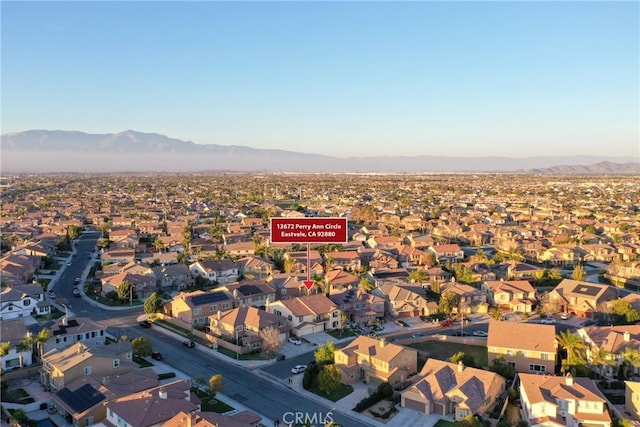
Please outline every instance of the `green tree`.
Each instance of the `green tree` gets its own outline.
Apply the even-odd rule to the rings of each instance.
[[[117,292],[118,298],[122,301],[133,299],[136,297],[134,292],[133,285],[129,282],[125,280],[118,287]]]
[[[4,357],[5,356],[9,353],[12,346],[11,345],[9,341],[0,343],[0,357]]]
[[[321,364],[334,364],[334,358],[335,346],[332,341],[327,341],[325,345],[321,345],[314,353],[316,363]]]
[[[622,319],[625,323],[634,323],[640,320],[640,313],[632,307],[629,301],[619,298],[612,303],[610,307],[610,314],[615,315]]]
[[[16,346],[16,350],[18,354],[19,358],[19,365],[21,369],[24,366],[23,353],[31,349],[32,349],[32,340],[29,338],[27,338],[23,340]]]
[[[145,337],[137,337],[132,340],[131,343],[133,354],[139,357],[146,357],[150,356],[153,350],[152,344],[151,340]]]
[[[50,330],[46,328],[42,328],[36,335],[31,337],[31,342],[36,346],[38,357],[41,361],[44,353],[44,344],[50,339],[52,335]]]
[[[414,270],[409,273],[409,278],[412,283],[421,283],[427,280],[428,276],[425,270]]]
[[[475,416],[471,415],[467,415],[465,418],[460,421],[459,421],[455,424],[460,427],[484,427],[483,423]]]
[[[463,352],[458,352],[454,354],[449,358],[449,362],[458,364],[457,363],[461,362],[464,366],[471,367],[477,367],[477,365],[472,355],[467,355],[467,354]]]
[[[550,270],[548,274],[548,277],[553,280],[560,280],[562,279],[562,275],[559,269],[555,268],[551,270]]]
[[[67,234],[71,240],[75,240],[78,239],[83,229],[82,227],[75,225],[69,225],[67,228]]]
[[[440,300],[438,304],[438,308],[440,312],[447,315],[451,313],[458,305],[459,299],[458,295],[452,292],[446,292],[442,294]]]
[[[572,279],[578,281],[582,281],[584,278],[586,274],[582,265],[579,264],[574,267],[572,274]]]
[[[505,378],[509,379],[513,379],[516,373],[514,367],[508,364],[508,363],[503,355],[498,355],[500,356],[495,357],[490,368],[491,371],[495,372]]]
[[[224,380],[221,374],[215,374],[210,377],[209,382],[209,389],[211,394],[215,396],[216,393],[224,390]]]
[[[558,344],[563,349],[566,354],[566,357],[563,361],[563,368],[565,372],[571,367],[585,364],[585,351],[587,347],[585,343],[582,341],[581,337],[567,330],[560,333],[557,337]]]
[[[339,370],[333,364],[329,364],[324,366],[322,370],[318,376],[318,386],[320,390],[328,395],[336,391],[340,388],[341,384],[341,375]]]
[[[163,302],[158,296],[156,292],[153,292],[147,299],[144,304],[144,312],[147,314],[157,313],[162,311]]]
[[[373,290],[375,286],[374,285],[369,278],[365,277],[361,277],[359,284],[361,289],[368,293],[372,291]]]
[[[608,366],[612,366],[615,364],[614,360],[610,357],[611,353],[602,347],[597,347],[596,349],[592,349],[590,356],[590,363],[593,371],[602,376],[603,367]]]
[[[474,272],[468,267],[462,265],[456,264],[453,268],[455,277],[457,281],[461,283],[470,284],[475,282],[474,277]]]

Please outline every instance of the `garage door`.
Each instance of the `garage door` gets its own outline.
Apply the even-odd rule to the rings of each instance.
[[[404,407],[422,412],[425,412],[425,403],[418,401],[410,399],[405,398],[404,403]]]

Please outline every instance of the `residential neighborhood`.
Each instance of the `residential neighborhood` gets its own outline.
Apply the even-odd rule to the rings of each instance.
[[[19,423],[49,419],[54,425],[155,426],[263,426],[304,425],[304,418],[288,423],[294,402],[313,402],[324,415],[333,407],[332,425],[442,426],[475,420],[484,425],[589,425],[609,427],[624,419],[640,425],[637,397],[640,389],[640,297],[636,264],[640,261],[640,182],[637,177],[565,177],[561,180],[528,176],[435,176],[211,174],[164,176],[162,181],[133,174],[82,177],[35,175],[17,177],[2,192],[1,320],[3,417]],[[345,220],[347,242],[320,244],[271,242],[270,218],[337,218]],[[287,395],[269,403],[260,399]],[[329,425],[315,417],[312,425]]]

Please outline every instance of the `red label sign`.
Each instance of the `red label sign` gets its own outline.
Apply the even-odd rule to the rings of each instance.
[[[271,218],[270,231],[270,239],[272,243],[312,243],[316,244],[337,243],[346,243],[348,240],[348,218]]]

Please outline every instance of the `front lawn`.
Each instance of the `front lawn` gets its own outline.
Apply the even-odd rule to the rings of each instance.
[[[318,386],[314,386],[308,389],[307,390],[312,392],[317,395],[335,402],[345,397],[353,392],[353,387],[350,385],[341,384],[339,389],[328,395],[324,392],[320,390]]]
[[[207,391],[197,388],[190,389],[201,399],[201,410],[204,412],[209,412],[224,413],[232,411],[235,409],[229,405],[217,399],[213,396]]]
[[[435,427],[455,427],[457,424],[454,422],[452,422],[445,420],[440,419],[434,426]]]
[[[134,355],[133,357],[133,361],[138,364],[141,368],[151,367],[155,365],[145,359]]]
[[[36,402],[24,389],[20,388],[14,388],[12,389],[8,389],[3,391],[3,401],[10,403],[21,404],[26,404]]]
[[[63,311],[57,310],[47,315],[38,315],[34,316],[34,319],[38,322],[43,322],[57,319],[61,317],[65,314]]]
[[[428,357],[446,361],[453,355],[459,352],[463,352],[467,355],[472,356],[476,364],[480,366],[487,366],[487,347],[485,346],[470,345],[458,343],[435,341],[428,341],[426,342],[410,344],[409,346],[416,349],[424,351],[428,354]]]
[[[241,360],[271,360],[278,356],[275,354],[269,354],[261,352],[257,353],[241,354],[238,356],[236,352],[232,350],[225,348],[221,346],[218,346],[218,352],[219,352],[231,358]]]
[[[350,328],[345,328],[344,331],[336,330],[327,331],[328,334],[337,339],[338,339],[357,336],[358,334],[359,333],[355,330]]]

